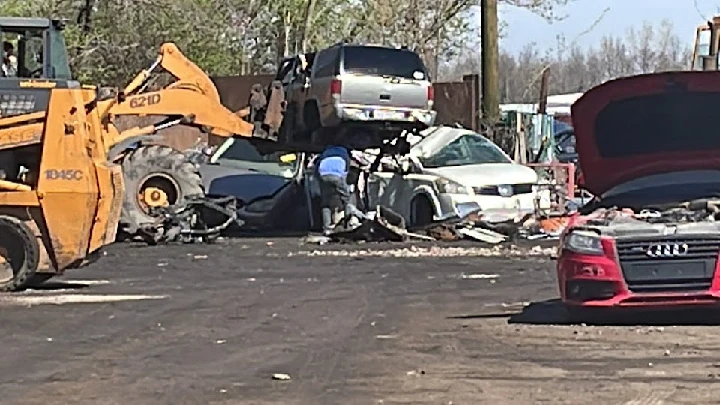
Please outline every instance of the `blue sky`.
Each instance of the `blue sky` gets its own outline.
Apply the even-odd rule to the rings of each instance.
[[[519,52],[527,43],[534,42],[543,49],[555,49],[556,35],[563,34],[569,43],[585,30],[603,14],[603,10],[608,9],[601,21],[588,33],[577,39],[577,43],[583,47],[597,44],[603,35],[624,35],[628,27],[641,27],[644,21],[658,23],[663,19],[669,19],[673,24],[677,35],[691,45],[694,38],[695,27],[716,13],[720,14],[720,0],[575,0],[569,5],[559,9],[557,14],[568,16],[564,20],[550,24],[540,17],[522,9],[500,6],[500,19],[508,24],[504,38],[501,38],[500,47],[514,53]]]

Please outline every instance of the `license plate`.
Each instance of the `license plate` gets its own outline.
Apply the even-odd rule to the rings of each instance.
[[[678,279],[691,279],[711,277],[712,271],[708,269],[705,262],[677,262],[673,263],[634,263],[624,265],[625,269],[625,276],[628,281],[643,281],[657,279],[663,279],[667,280]]]
[[[401,120],[405,119],[405,113],[401,112],[386,110],[376,110],[373,112],[373,116],[375,119],[386,120]]]

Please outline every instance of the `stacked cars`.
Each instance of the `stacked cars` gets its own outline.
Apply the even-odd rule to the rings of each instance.
[[[363,149],[381,146],[386,141],[396,139],[406,133],[417,132],[433,124],[437,113],[433,110],[434,90],[426,67],[418,54],[407,49],[378,46],[340,43],[322,50],[285,59],[278,70],[276,80],[281,82],[286,95],[287,109],[283,123],[286,142],[321,148],[330,143],[342,143],[352,149]]]

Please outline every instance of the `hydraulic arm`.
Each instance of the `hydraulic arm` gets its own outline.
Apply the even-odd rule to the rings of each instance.
[[[244,119],[248,114],[247,109],[236,112],[229,111],[221,102],[217,89],[208,76],[200,68],[185,57],[174,43],[164,43],[160,49],[158,57],[150,67],[137,75],[116,97],[101,102],[99,106],[101,114],[109,116],[108,122],[113,125],[113,117],[130,115],[145,116],[164,116],[168,119],[156,124],[141,128],[134,128],[121,132],[115,130],[106,140],[106,150],[131,137],[150,134],[173,125],[187,125],[199,128],[204,132],[221,137],[238,136],[276,140],[279,130],[280,120],[266,119],[259,123],[251,123]],[[153,75],[160,68],[172,75],[177,80],[160,89],[146,91],[152,82]],[[271,93],[268,102],[268,110],[282,111],[284,106],[283,92],[279,90]]]

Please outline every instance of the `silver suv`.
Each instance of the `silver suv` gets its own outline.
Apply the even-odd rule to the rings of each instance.
[[[342,43],[317,52],[286,59],[283,63],[276,79],[281,81],[286,91],[287,109],[284,123],[291,140],[302,141],[299,137],[314,144],[325,144],[338,141],[337,134],[345,145],[355,149],[378,147],[386,140],[396,138],[405,131],[417,132],[434,124],[437,112],[433,110],[434,90],[425,65],[417,53],[410,50],[368,45],[355,45]]]

